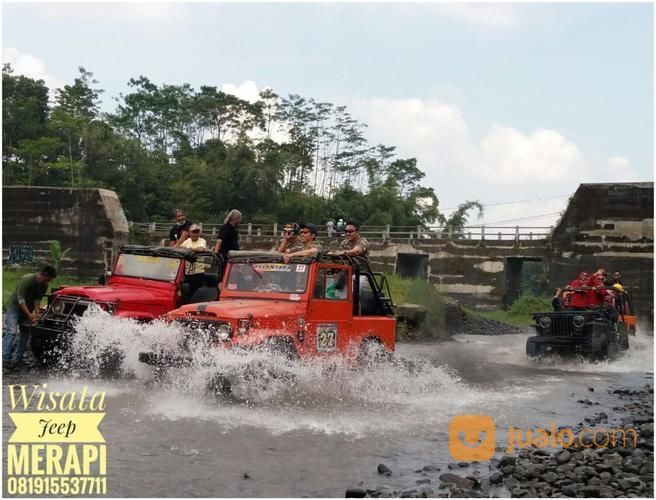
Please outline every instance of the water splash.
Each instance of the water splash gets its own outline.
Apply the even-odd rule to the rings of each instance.
[[[473,411],[480,412],[507,401],[509,395],[506,390],[484,390],[464,382],[451,368],[444,364],[436,365],[426,360],[410,359],[375,364],[365,369],[355,367],[340,357],[291,361],[268,352],[201,348],[191,349],[191,365],[183,368],[171,368],[160,380],[156,380],[153,368],[139,362],[138,355],[141,351],[182,353],[180,346],[181,326],[157,321],[144,325],[133,320],[113,317],[99,310],[89,310],[78,322],[71,347],[76,357],[83,359],[91,373],[96,373],[105,352],[111,350],[120,353],[122,372],[136,379],[133,384],[146,384],[146,413],[154,417],[176,420],[190,418],[210,421],[225,429],[242,426],[265,428],[274,433],[308,430],[362,436],[371,432],[422,433],[431,428],[442,431],[445,424],[453,415]],[[208,383],[217,372],[231,376],[236,399],[213,400],[208,394]],[[514,399],[537,397],[533,392],[512,395]]]

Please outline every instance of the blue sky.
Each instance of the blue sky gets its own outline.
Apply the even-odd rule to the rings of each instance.
[[[552,224],[580,182],[653,180],[653,5],[645,4],[154,4],[3,4],[3,61],[13,62],[18,72],[43,78],[54,87],[72,81],[80,64],[95,73],[105,91],[105,109],[113,109],[111,98],[126,90],[127,79],[143,74],[156,82],[217,85],[247,98],[267,86],[284,95],[291,93],[347,105],[356,118],[368,124],[369,142],[396,145],[400,156],[415,156],[446,209],[470,198],[489,204],[484,222],[512,221],[539,226]],[[533,201],[503,205],[497,203],[522,200]]]

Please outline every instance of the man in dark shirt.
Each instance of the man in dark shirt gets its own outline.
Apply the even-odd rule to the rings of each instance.
[[[226,258],[230,250],[239,250],[239,244],[238,240],[239,236],[238,231],[238,225],[241,223],[242,215],[238,210],[234,209],[229,212],[224,221],[224,224],[219,229],[218,239],[213,252],[219,253]]]
[[[177,209],[175,213],[176,224],[171,227],[170,232],[170,242],[169,246],[173,248],[177,248],[186,240],[189,235],[189,227],[193,224],[192,221],[186,220],[185,214],[183,210]]]
[[[56,271],[52,266],[46,265],[36,274],[28,274],[22,278],[10,296],[6,316],[6,331],[2,344],[3,367],[13,368],[21,365],[24,352],[25,352],[30,335],[29,325],[36,323],[39,317],[40,301],[47,291],[48,285],[56,276]]]

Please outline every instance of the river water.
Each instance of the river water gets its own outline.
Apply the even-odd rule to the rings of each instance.
[[[204,390],[208,375],[207,360],[191,368],[173,370],[161,381],[154,381],[152,369],[137,362],[138,351],[173,342],[175,331],[165,324],[140,325],[99,314],[84,318],[79,326],[80,338],[95,338],[94,345],[79,345],[91,360],[106,342],[119,344],[126,356],[124,367],[129,376],[111,381],[83,375],[6,375],[3,383],[48,383],[50,389],[64,391],[88,389],[107,391],[107,409],[101,428],[108,446],[108,494],[113,497],[262,496],[343,496],[347,487],[385,485],[398,488],[411,486],[420,476],[414,471],[430,463],[443,469],[453,462],[448,450],[448,424],[451,417],[462,414],[483,414],[493,416],[498,429],[520,426],[574,425],[586,414],[578,400],[586,397],[600,404],[593,409],[613,415],[608,388],[640,386],[653,378],[653,342],[651,334],[632,338],[632,347],[618,362],[597,364],[558,360],[535,362],[525,357],[524,346],[528,334],[499,336],[457,336],[452,343],[397,345],[397,355],[413,363],[377,366],[365,371],[338,364],[285,364],[284,369],[293,374],[294,384],[273,381],[262,387],[257,380],[243,384],[240,401],[212,400]],[[222,354],[215,363],[238,370],[241,363],[284,363],[276,358]],[[4,449],[14,426],[6,416],[8,408],[7,389],[3,387],[4,405],[3,437]],[[395,472],[390,478],[378,475],[376,465],[383,462]],[[477,464],[460,472],[478,469],[487,474],[487,464]],[[504,431],[497,434],[497,446],[504,445]]]

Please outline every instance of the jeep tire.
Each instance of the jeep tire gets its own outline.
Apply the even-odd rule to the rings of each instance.
[[[611,354],[610,344],[612,343],[608,331],[600,331],[599,329],[595,329],[592,333],[590,340],[590,354],[593,361],[601,361],[609,358],[609,354]]]
[[[526,342],[526,353],[528,357],[538,359],[543,357],[543,350],[542,345],[539,341],[540,337],[536,336],[528,338]]]
[[[38,336],[32,335],[30,341],[32,352],[36,360],[44,367],[51,367],[57,364],[62,357],[63,351],[63,344],[59,338],[54,336]]]

